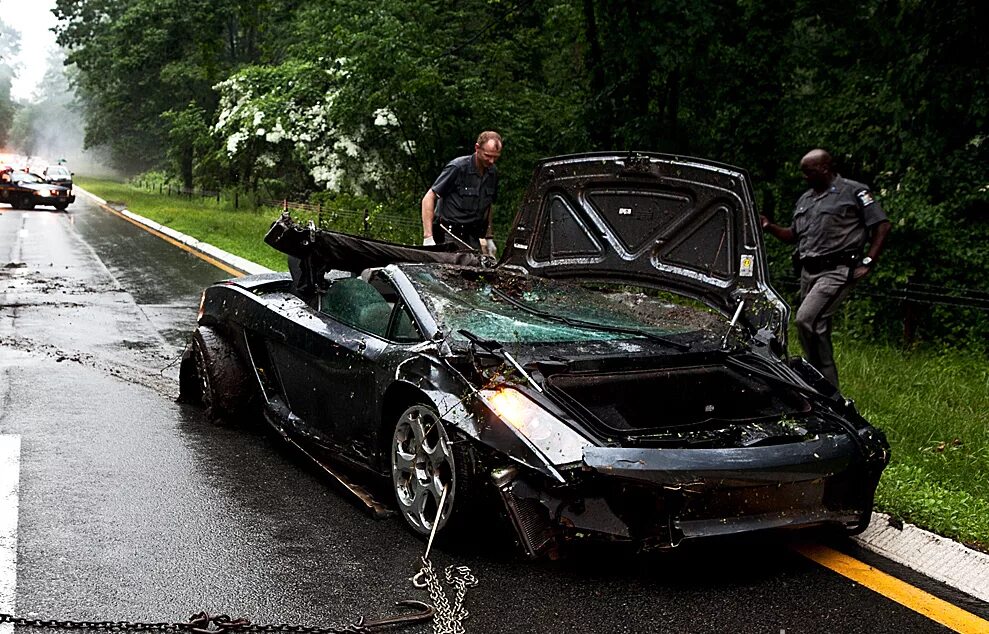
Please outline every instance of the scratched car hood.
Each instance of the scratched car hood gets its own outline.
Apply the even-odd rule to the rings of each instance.
[[[769,284],[764,247],[747,174],[740,169],[703,160],[648,153],[596,153],[549,158],[538,164],[515,221],[499,266],[521,267],[535,275],[558,278],[600,280],[656,287],[701,301],[731,317],[744,299],[741,320],[755,330],[766,328],[783,338],[789,309]]]

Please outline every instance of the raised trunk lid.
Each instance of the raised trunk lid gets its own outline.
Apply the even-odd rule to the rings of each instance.
[[[652,286],[700,300],[731,317],[740,301],[746,301],[741,317],[753,330],[768,329],[783,341],[788,308],[769,284],[764,250],[747,174],[736,168],[704,161],[657,154],[637,153],[630,154],[596,153],[546,159],[538,165],[513,226],[501,265],[521,267],[534,274],[547,277],[598,279]]]

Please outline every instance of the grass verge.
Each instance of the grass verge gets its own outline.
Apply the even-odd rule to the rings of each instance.
[[[855,402],[864,416],[886,432],[892,447],[892,461],[884,473],[877,494],[877,507],[892,515],[989,553],[989,363],[980,355],[958,351],[940,352],[925,350],[908,351],[838,338],[836,342],[836,355],[844,390]]]
[[[129,210],[210,244],[275,270],[287,270],[286,256],[265,244],[262,239],[273,221],[278,217],[279,211],[273,208],[252,209],[242,203],[238,209],[234,207],[233,201],[223,198],[219,201],[213,198],[170,196],[113,181],[75,176],[75,183],[84,189],[108,201],[125,203]]]
[[[846,394],[855,400],[863,415],[886,432],[892,446],[892,462],[884,473],[877,492],[876,508],[901,519],[989,553],[989,364],[984,357],[963,352],[905,351],[887,346],[842,339],[836,334],[836,356]],[[130,210],[230,252],[277,270],[287,270],[285,256],[266,245],[262,239],[278,212],[277,208],[235,209],[231,201],[167,196],[112,181],[77,178],[78,185],[107,200],[125,202]],[[384,233],[373,237],[397,239]]]

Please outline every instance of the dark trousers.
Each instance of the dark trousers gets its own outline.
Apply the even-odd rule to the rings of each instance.
[[[795,321],[800,341],[807,361],[835,386],[839,386],[837,369],[834,360],[832,340],[832,318],[853,286],[851,278],[852,267],[842,265],[832,269],[811,273],[804,269],[801,274],[801,303],[797,312]]]
[[[479,249],[479,240],[485,237],[487,229],[487,221],[483,219],[469,223],[455,223],[435,217],[433,224],[433,236],[436,244],[443,244],[447,242],[452,242],[458,244],[458,250],[464,250],[471,249],[475,251]],[[450,232],[468,246],[466,247],[455,239],[451,237]]]

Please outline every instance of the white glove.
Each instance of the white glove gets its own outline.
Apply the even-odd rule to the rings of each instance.
[[[493,238],[487,238],[482,240],[481,241],[481,247],[482,253],[493,258],[497,256],[497,246]]]
[[[433,237],[434,236],[428,236],[423,239],[423,246],[435,246],[435,241]]]

